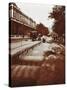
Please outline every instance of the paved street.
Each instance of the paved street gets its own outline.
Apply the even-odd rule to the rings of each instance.
[[[55,47],[61,47],[58,44],[55,43],[48,43],[48,42],[45,42],[45,43],[42,42],[41,41],[31,41],[31,40],[28,40],[28,41],[20,41],[20,42],[16,42],[14,43],[15,42],[11,43],[11,52],[10,51],[11,55],[15,55],[16,53],[19,53],[20,51],[23,51],[23,50],[27,49],[33,46],[36,45],[34,48],[32,48],[31,50],[28,50],[28,53],[25,54],[25,55],[22,55],[22,59],[24,59],[24,60],[31,60],[32,59],[32,60],[43,60],[44,59],[44,54],[46,51],[52,51],[53,49],[52,49],[53,47],[55,48]],[[38,45],[36,45],[37,43]],[[41,43],[40,42],[41,42]],[[39,43],[40,43],[40,44]]]
[[[11,43],[11,53],[10,51],[11,55],[13,55],[21,51],[31,47],[41,42],[39,41],[33,41],[35,42],[29,41],[21,41],[23,42]]]
[[[30,40],[26,41],[22,40],[24,41],[15,42],[11,43],[11,50],[18,48],[27,44],[29,44],[33,42]]]
[[[41,61],[45,58],[44,57],[45,52],[54,50],[51,48],[55,47],[53,48],[57,47],[61,47],[57,44],[55,43],[49,43],[45,42],[45,43],[40,42],[42,43],[38,45],[31,50],[25,55],[23,56],[22,54],[22,59],[27,60],[31,60],[35,61],[33,60],[38,61],[36,60]]]

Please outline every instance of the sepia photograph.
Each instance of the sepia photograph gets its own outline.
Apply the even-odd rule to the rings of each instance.
[[[9,86],[12,87],[24,87],[29,86],[52,85],[61,84],[65,84],[65,6],[61,5],[42,4],[34,3],[28,3],[14,2],[10,2],[8,6],[9,10],[8,9],[9,17],[9,38]]]

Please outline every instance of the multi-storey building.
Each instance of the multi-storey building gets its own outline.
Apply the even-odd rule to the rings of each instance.
[[[10,31],[10,35],[26,35],[32,31],[35,31],[36,29],[36,22],[22,12],[21,11],[15,3],[9,3],[9,25]]]

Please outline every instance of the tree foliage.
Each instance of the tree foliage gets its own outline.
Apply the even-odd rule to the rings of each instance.
[[[38,26],[36,28],[38,33],[42,35],[47,35],[49,32],[48,28],[41,23],[36,25]]]
[[[60,36],[64,34],[65,32],[65,6],[60,6],[56,5],[53,9],[53,10],[50,14],[49,18],[56,20],[55,21],[53,27],[52,26],[53,31],[54,31]]]

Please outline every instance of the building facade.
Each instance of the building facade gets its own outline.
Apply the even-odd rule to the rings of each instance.
[[[9,24],[10,32],[9,30],[11,36],[12,35],[23,35],[23,36],[28,34],[32,31],[35,31],[36,29],[36,22],[22,12],[21,11],[15,3],[9,3]]]

